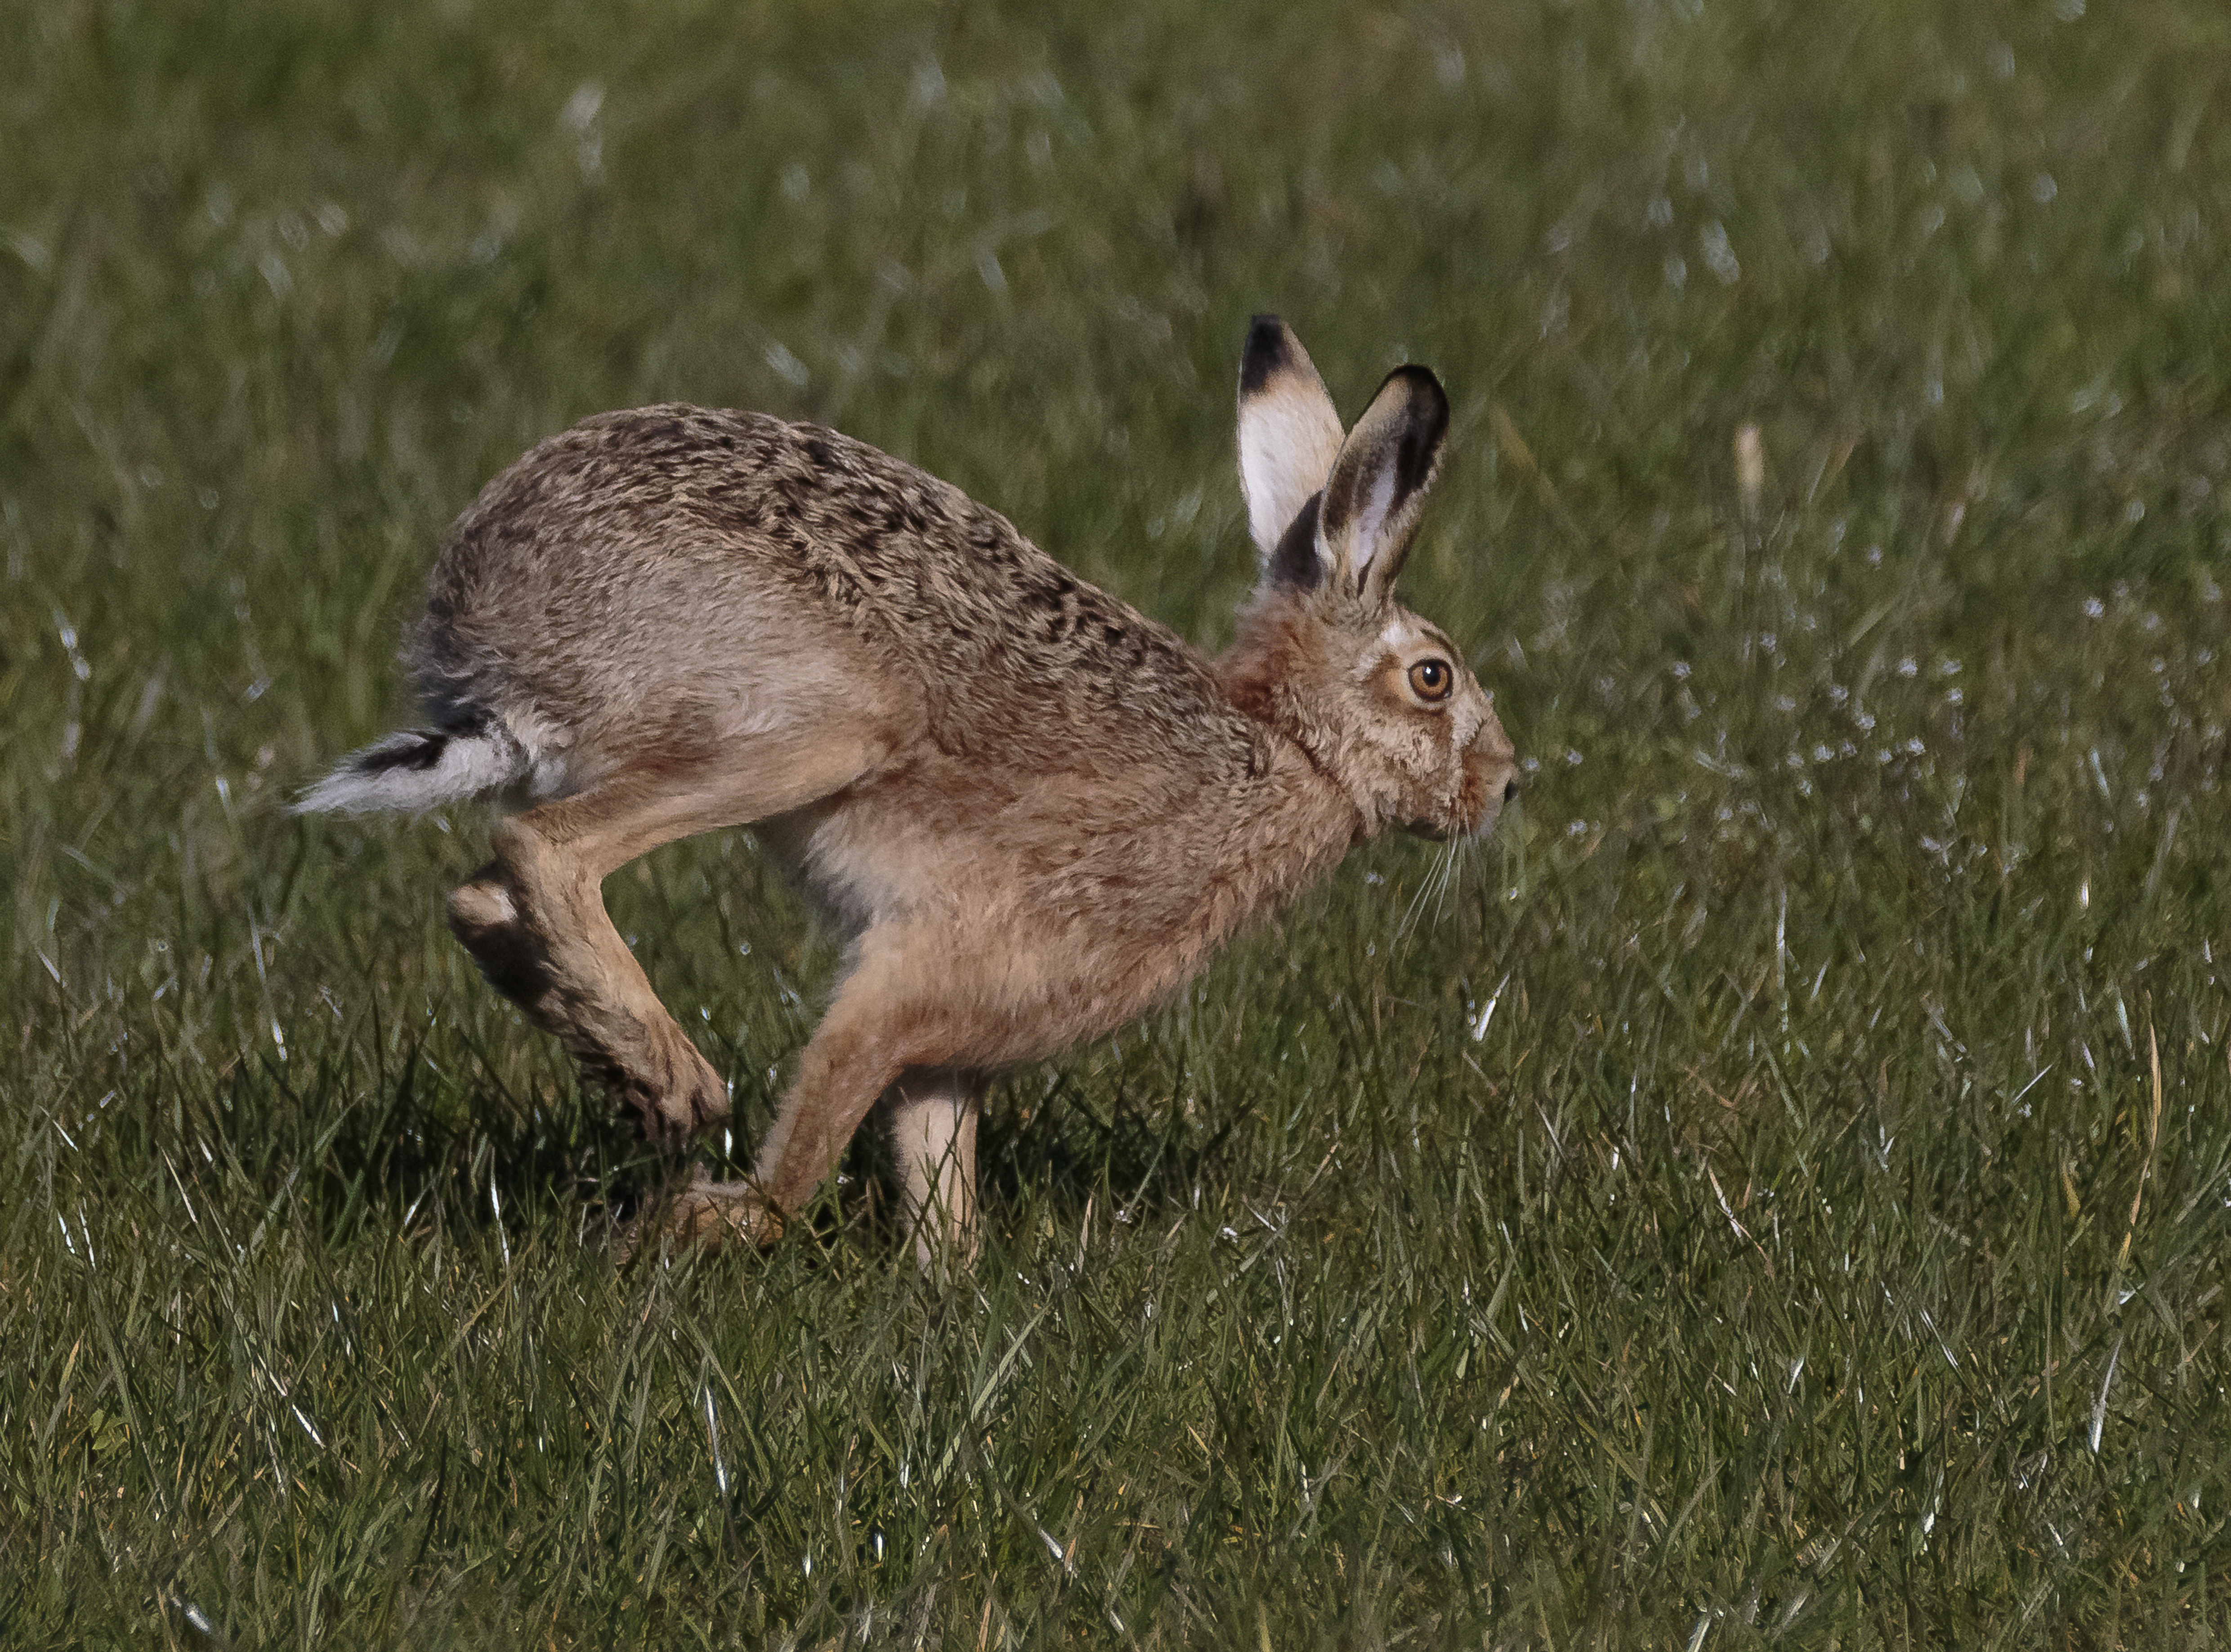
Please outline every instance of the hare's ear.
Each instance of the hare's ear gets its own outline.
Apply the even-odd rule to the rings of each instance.
[[[1445,395],[1435,377],[1425,368],[1407,365],[1392,372],[1342,444],[1327,480],[1319,513],[1317,548],[1321,560],[1349,592],[1370,603],[1383,600],[1399,574],[1435,469],[1450,416]]]
[[[1343,438],[1336,409],[1300,341],[1277,316],[1254,317],[1243,354],[1238,397],[1239,463],[1251,538],[1267,574],[1284,539],[1309,500],[1325,486]],[[1315,584],[1316,571],[1310,568],[1301,583]]]

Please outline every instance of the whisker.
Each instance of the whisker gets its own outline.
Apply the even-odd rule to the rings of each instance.
[[[1431,884],[1431,878],[1421,880],[1396,929],[1395,939],[1398,944],[1406,943],[1414,931]]]
[[[1452,890],[1458,885],[1460,874],[1468,857],[1470,840],[1466,836],[1451,839],[1443,856],[1436,894],[1434,922],[1437,928],[1445,921],[1448,901]]]
[[[1445,920],[1451,890],[1455,887],[1470,847],[1467,840],[1457,836],[1444,844],[1431,870],[1422,879],[1395,930],[1395,940],[1404,947],[1419,927],[1430,899],[1432,926],[1438,929]]]

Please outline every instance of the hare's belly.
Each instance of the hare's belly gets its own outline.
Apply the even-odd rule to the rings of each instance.
[[[859,799],[820,816],[798,857],[807,881],[856,933],[859,967],[880,976],[896,997],[964,1008],[953,1057],[990,1066],[1041,1058],[1113,1030],[1164,1000],[1195,972],[1238,917],[1212,877],[1216,864],[1210,824],[1201,814],[1179,819],[1124,802],[1077,797],[1072,791],[1048,800],[1022,793],[940,799],[922,795]]]
[[[938,1066],[993,1068],[1048,1058],[1118,1029],[1170,997],[1204,961],[1206,948],[1169,944],[1169,937],[1128,937],[1093,926],[909,921],[864,934],[857,971],[872,980],[894,1023],[921,1027],[924,1046]]]

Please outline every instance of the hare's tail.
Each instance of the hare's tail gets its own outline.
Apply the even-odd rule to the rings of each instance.
[[[534,766],[530,755],[503,724],[492,720],[477,726],[448,730],[409,730],[398,732],[344,759],[329,775],[309,788],[292,804],[293,813],[419,811],[513,785],[528,777]]]

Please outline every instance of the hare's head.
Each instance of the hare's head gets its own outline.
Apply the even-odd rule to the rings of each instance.
[[[1432,372],[1414,365],[1395,370],[1347,435],[1322,381],[1293,332],[1274,317],[1256,318],[1243,356],[1238,398],[1239,467],[1261,577],[1224,670],[1235,700],[1297,740],[1354,798],[1368,831],[1395,824],[1430,837],[1486,832],[1515,784],[1514,752],[1491,702],[1447,636],[1396,601],[1393,590],[1415,531],[1448,423],[1448,401]]]

